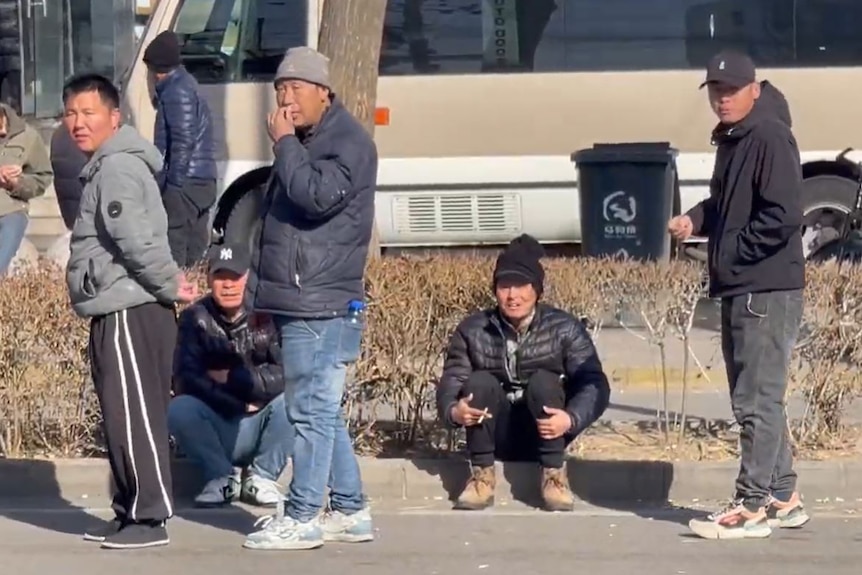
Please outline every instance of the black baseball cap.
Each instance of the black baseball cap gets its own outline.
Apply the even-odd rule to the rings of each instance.
[[[229,244],[218,244],[211,246],[208,256],[209,271],[214,272],[222,270],[230,271],[239,275],[245,274],[249,270],[251,263],[251,256],[248,246],[241,243],[231,243]]]
[[[715,55],[707,65],[705,81],[701,84],[700,88],[712,83],[722,83],[737,88],[741,88],[755,82],[756,78],[755,65],[751,58],[745,54],[731,50],[725,50]]]

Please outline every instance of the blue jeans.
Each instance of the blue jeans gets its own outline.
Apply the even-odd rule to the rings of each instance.
[[[347,367],[358,360],[364,324],[351,323],[342,318],[315,320],[276,316],[275,323],[280,332],[285,380],[285,400],[288,418],[295,428],[296,435],[293,458],[293,473],[285,514],[297,521],[307,522],[316,517],[324,506],[326,487],[330,488],[330,508],[348,515],[363,509],[365,503],[359,467],[341,410]]]
[[[18,211],[0,217],[0,276],[3,276],[17,252],[25,236],[29,220],[27,213],[24,211]]]
[[[256,413],[245,416],[227,419],[216,412],[203,401],[191,395],[181,395],[174,398],[169,405],[168,418],[169,431],[187,457],[200,468],[204,480],[208,481],[233,474],[234,467],[249,467],[250,473],[276,482],[284,469],[293,448],[294,436],[293,429],[286,417],[283,393]]]

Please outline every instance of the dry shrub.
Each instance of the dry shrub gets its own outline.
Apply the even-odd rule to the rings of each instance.
[[[68,457],[86,455],[97,449],[99,414],[95,394],[90,387],[86,345],[89,325],[72,314],[66,295],[62,273],[47,262],[11,279],[0,279],[3,296],[0,300],[0,455],[11,457],[36,454],[57,454]]]
[[[791,371],[793,383],[807,400],[805,412],[793,431],[797,443],[825,447],[841,446],[845,428],[842,422],[842,415],[851,402],[862,393],[862,310],[862,268],[831,263],[809,267],[806,274],[810,288],[806,292],[804,317]]]
[[[345,408],[359,450],[380,453],[385,439],[403,449],[432,445],[441,446],[454,439],[435,424],[433,397],[449,335],[463,316],[493,303],[490,285],[493,258],[458,256],[384,258],[370,262],[368,272],[368,325],[361,356],[345,398]],[[99,450],[98,409],[91,389],[86,355],[87,323],[74,316],[69,306],[62,271],[44,265],[0,281],[5,298],[0,298],[0,455],[14,456],[40,454],[83,455]],[[585,319],[596,338],[609,321],[619,322],[651,345],[662,363],[661,377],[656,383],[664,398],[657,424],[667,445],[671,429],[678,429],[680,442],[686,426],[683,418],[670,422],[667,401],[667,343],[674,338],[684,341],[684,381],[690,360],[697,365],[688,342],[696,303],[702,294],[701,267],[686,262],[654,263],[584,259],[546,260],[547,275],[545,300]],[[862,270],[810,266],[804,329],[794,360],[794,382],[808,401],[806,416],[794,430],[795,440],[810,445],[832,446],[843,432],[841,412],[860,392],[859,362],[862,358]],[[205,288],[205,275],[198,269],[188,275]]]

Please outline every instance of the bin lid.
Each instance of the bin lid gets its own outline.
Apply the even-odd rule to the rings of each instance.
[[[571,156],[571,160],[576,163],[669,163],[675,160],[679,153],[678,149],[672,147],[669,142],[633,142],[631,143],[595,143],[593,147],[576,151]]]

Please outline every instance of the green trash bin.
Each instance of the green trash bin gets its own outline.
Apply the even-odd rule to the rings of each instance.
[[[670,260],[672,240],[667,232],[667,224],[676,209],[678,190],[676,163],[678,151],[667,143],[648,143],[596,144],[591,148],[577,151],[570,156],[577,169],[582,243],[582,255],[592,257],[620,257],[651,261]]]

